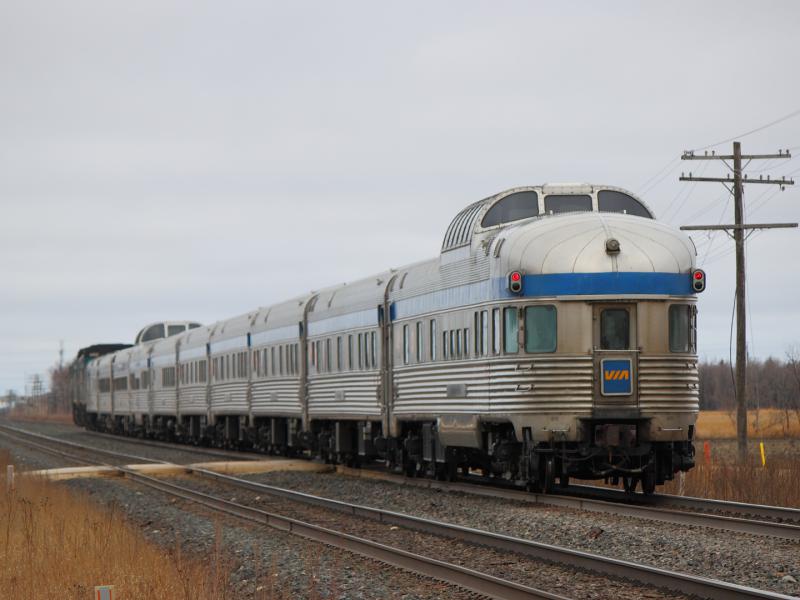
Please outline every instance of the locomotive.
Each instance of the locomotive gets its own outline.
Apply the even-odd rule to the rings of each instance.
[[[574,478],[607,480],[632,492],[640,485],[645,494],[694,465],[693,440],[699,397],[696,343],[697,294],[705,288],[705,273],[695,267],[696,249],[686,234],[656,220],[650,208],[633,194],[618,187],[575,183],[517,187],[480,200],[459,211],[446,230],[439,255],[433,259],[317,291],[206,326],[188,321],[157,323],[142,329],[133,346],[83,358],[75,369],[74,421],[89,428],[196,444],[243,448],[283,455],[305,455],[330,462],[356,465],[379,461],[410,476],[451,478],[474,471],[548,492]]]

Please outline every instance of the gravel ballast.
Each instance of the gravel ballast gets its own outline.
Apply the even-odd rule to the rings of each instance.
[[[792,595],[800,594],[800,585],[790,580],[800,580],[800,546],[795,542],[690,526],[682,526],[646,520],[565,508],[559,508],[402,485],[394,483],[334,474],[313,474],[294,472],[279,472],[244,477],[251,480],[326,497],[448,522],[649,565]]]

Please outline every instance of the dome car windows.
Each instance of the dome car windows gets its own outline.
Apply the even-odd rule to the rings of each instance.
[[[591,196],[587,195],[564,195],[552,194],[545,197],[545,214],[552,214],[574,212],[591,212],[593,209]]]
[[[598,210],[601,212],[612,212],[621,213],[653,219],[652,215],[640,202],[629,195],[618,191],[610,190],[605,190],[598,193]]]
[[[501,224],[537,216],[539,215],[538,194],[533,191],[526,191],[512,194],[501,199],[492,206],[482,219],[481,226],[485,228]]]
[[[141,340],[143,342],[150,341],[166,337],[165,336],[164,326],[163,323],[161,323],[150,326],[143,334]]]
[[[168,328],[168,336],[172,336],[181,333],[185,331],[185,325],[169,325]]]

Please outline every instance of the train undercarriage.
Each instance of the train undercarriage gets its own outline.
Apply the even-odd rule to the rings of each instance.
[[[691,440],[671,442],[642,441],[637,435],[640,424],[634,421],[617,423],[588,423],[592,438],[581,441],[534,441],[526,427],[520,441],[510,423],[483,423],[479,447],[442,445],[435,421],[410,421],[400,423],[399,436],[384,436],[379,421],[315,420],[307,431],[302,430],[300,418],[275,417],[217,416],[213,424],[203,415],[177,417],[169,415],[139,417],[102,415],[75,410],[75,422],[89,429],[129,436],[211,447],[248,450],[274,455],[304,457],[328,463],[357,467],[377,463],[410,477],[428,477],[445,480],[476,476],[522,485],[530,491],[549,493],[568,485],[571,479],[602,480],[633,493],[639,486],[647,495],[680,472],[694,467],[694,448]]]

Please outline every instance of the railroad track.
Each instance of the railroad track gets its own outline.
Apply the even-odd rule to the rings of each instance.
[[[276,487],[202,469],[187,467],[187,471],[204,478],[256,492],[328,509],[355,516],[494,549],[632,582],[711,599],[789,599],[789,596],[698,576],[686,574],[570,549],[375,508],[362,506]],[[559,598],[559,596],[475,571],[339,532],[246,506],[169,482],[142,475],[123,467],[114,467],[133,480],[166,493],[241,517],[319,541],[484,594],[499,598]],[[92,451],[119,459],[130,455],[95,448],[1,425],[0,432],[45,450],[64,456],[69,454],[40,442]],[[69,455],[72,460],[88,461]]]
[[[572,486],[563,494],[541,494],[476,483],[456,482],[443,482],[422,478],[411,478],[378,471],[373,477],[404,485],[538,504],[626,516],[681,525],[699,526],[728,531],[800,541],[800,509],[766,506],[723,501],[662,495],[630,497],[622,492],[589,486]],[[362,476],[361,470],[338,466],[337,471],[345,475]],[[751,515],[757,518],[739,517],[734,515]]]
[[[371,473],[378,473],[381,479],[411,486],[461,492],[481,496],[611,514],[680,525],[696,526],[728,531],[800,541],[800,509],[760,505],[718,500],[656,494],[648,496],[640,494],[632,495],[612,489],[593,486],[573,485],[565,489],[563,494],[539,494],[493,485],[479,485],[492,482],[478,477],[472,482],[441,482],[423,478],[410,478],[378,470],[367,470]],[[127,442],[174,450],[178,449],[231,460],[263,460],[264,456],[253,453],[200,448],[150,440],[136,440]],[[128,441],[118,436],[97,432],[89,432],[93,435],[118,441]],[[361,470],[338,467],[340,473],[359,476]],[[166,462],[137,456],[137,460],[148,462]],[[109,456],[115,457],[118,453],[110,452]],[[92,448],[97,452],[105,451]]]

